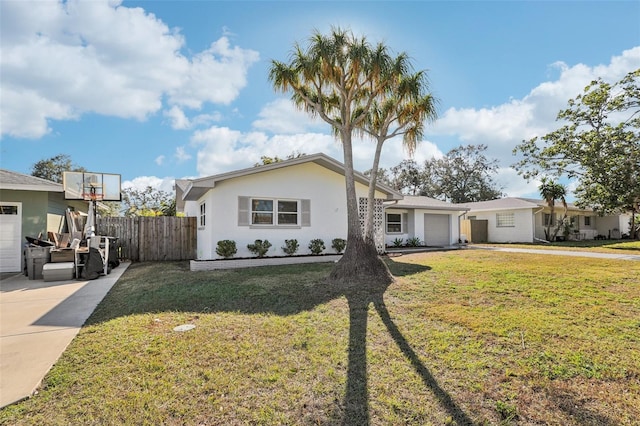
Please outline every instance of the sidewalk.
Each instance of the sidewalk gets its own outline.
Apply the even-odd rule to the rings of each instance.
[[[479,245],[469,245],[467,249],[487,250],[508,252],[541,254],[556,255],[597,258],[640,261],[640,255],[609,253],[603,253],[584,251],[557,250],[539,249],[512,248],[506,247],[485,246]]]
[[[128,267],[130,263],[123,263],[106,276],[90,281],[67,281],[45,282],[41,280],[30,280],[25,276],[20,274],[0,280],[0,408],[31,396],[49,370],[55,363],[78,332],[88,317]]]

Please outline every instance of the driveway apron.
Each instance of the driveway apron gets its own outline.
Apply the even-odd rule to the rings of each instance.
[[[473,245],[468,248],[475,249],[521,253],[528,253],[552,255],[559,255],[581,257],[626,260],[631,260],[640,261],[640,255],[609,253],[604,253],[581,251],[559,250],[533,249],[519,248],[499,247],[489,246]]]
[[[23,275],[16,275],[0,281],[0,408],[31,396],[38,387],[46,374],[55,363],[96,307],[128,267],[130,263],[122,263],[109,274],[90,281],[78,281],[74,280],[49,282],[41,280],[29,280]]]

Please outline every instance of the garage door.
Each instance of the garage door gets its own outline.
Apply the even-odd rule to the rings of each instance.
[[[424,223],[425,235],[424,239],[427,246],[446,246],[450,245],[450,227],[449,223],[450,217],[449,215],[432,214],[424,214]]]
[[[21,219],[22,215],[21,208],[21,203],[0,202],[0,272],[19,272],[21,269]]]

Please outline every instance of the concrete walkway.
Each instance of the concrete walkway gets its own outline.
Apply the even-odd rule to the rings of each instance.
[[[23,275],[19,274],[0,280],[0,408],[31,396],[38,387],[46,374],[55,363],[96,307],[128,267],[130,263],[123,263],[106,276],[90,281],[67,281],[45,282],[41,280],[29,280]]]
[[[580,257],[601,258],[607,259],[630,260],[640,261],[640,255],[609,253],[602,253],[586,251],[555,250],[541,249],[512,248],[508,247],[483,246],[481,245],[471,245],[466,248],[471,249],[487,250],[508,252],[523,253],[545,254],[550,255],[559,255]]]

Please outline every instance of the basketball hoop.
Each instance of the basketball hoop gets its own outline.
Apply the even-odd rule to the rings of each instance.
[[[87,201],[91,201],[95,203],[97,201],[102,201],[103,199],[102,185],[93,183],[88,184],[90,185],[85,186],[85,192],[83,192],[83,199]]]

